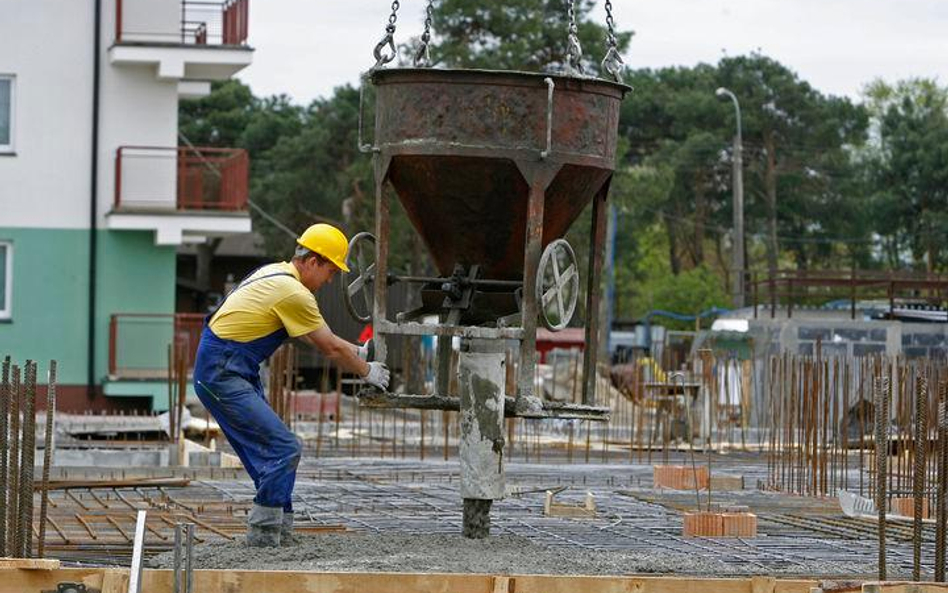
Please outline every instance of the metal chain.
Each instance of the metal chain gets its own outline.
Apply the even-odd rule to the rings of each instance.
[[[608,33],[607,38],[607,52],[601,64],[603,70],[610,74],[616,82],[621,82],[621,73],[624,64],[618,49],[618,43],[615,34],[615,23],[612,12],[612,4],[611,0],[605,0],[606,21]]]
[[[397,51],[394,42],[394,34],[396,30],[397,12],[400,7],[400,0],[393,0],[391,7],[392,11],[388,19],[388,23],[385,28],[386,33],[375,47],[373,52],[376,62],[372,69],[379,68],[392,61],[397,56]],[[388,47],[388,54],[384,51]]]
[[[433,0],[428,0],[426,8],[426,15],[424,23],[424,31],[421,37],[421,44],[414,58],[414,64],[416,67],[423,68],[431,67],[431,63],[429,47],[431,36],[431,29],[433,10]]]
[[[576,22],[574,0],[567,0],[568,30],[568,38],[567,61],[566,68],[569,75],[584,73],[582,62],[583,55],[581,46],[578,36],[578,28]]]

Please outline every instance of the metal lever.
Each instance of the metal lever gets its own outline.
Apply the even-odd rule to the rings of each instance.
[[[376,153],[381,152],[379,148],[373,144],[365,143],[363,139],[364,102],[365,87],[369,81],[369,77],[364,74],[362,83],[360,86],[359,107],[358,126],[358,147],[361,152],[366,153]]]
[[[548,99],[546,125],[546,149],[540,152],[540,158],[545,159],[552,153],[552,140],[553,96],[555,88],[555,84],[552,78],[547,77],[543,80],[547,84],[548,90]]]

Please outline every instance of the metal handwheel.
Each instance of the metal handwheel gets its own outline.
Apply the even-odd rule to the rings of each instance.
[[[552,331],[559,331],[566,328],[575,311],[579,294],[579,276],[577,262],[574,250],[565,239],[557,239],[548,244],[541,256],[537,272],[536,295],[541,321],[545,327]]]
[[[350,240],[346,262],[351,271],[343,274],[345,304],[350,314],[357,320],[363,322],[371,321],[374,309],[375,249],[376,237],[368,232],[362,232],[357,234]]]

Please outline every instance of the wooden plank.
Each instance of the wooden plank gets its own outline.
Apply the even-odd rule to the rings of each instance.
[[[819,584],[814,580],[778,580],[768,578],[694,578],[651,576],[522,575],[373,573],[333,573],[274,571],[196,570],[194,574],[195,590],[207,593],[366,593],[505,593],[543,593],[710,593],[806,593]],[[128,570],[120,569],[62,568],[47,571],[9,569],[0,570],[0,593],[22,593],[26,591],[53,590],[59,582],[78,582],[106,593],[125,593],[128,585]],[[171,570],[145,570],[143,576],[143,591],[171,591],[173,575]],[[884,593],[907,593],[908,589],[884,589]],[[926,589],[923,593],[936,593],[933,589]],[[947,593],[943,586],[937,593]]]
[[[919,583],[913,582],[871,582],[862,584],[862,593],[946,593],[948,590],[948,583],[943,583],[923,582]]]
[[[776,585],[776,579],[772,577],[762,576],[751,577],[751,585],[752,593],[775,593]]]
[[[57,559],[42,559],[20,558],[0,558],[0,569],[44,570],[55,570],[60,568],[60,561]]]

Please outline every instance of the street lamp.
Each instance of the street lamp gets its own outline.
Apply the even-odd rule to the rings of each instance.
[[[734,144],[732,164],[733,168],[733,237],[734,241],[732,259],[732,266],[734,271],[733,288],[733,303],[735,308],[740,308],[744,306],[744,273],[745,269],[744,252],[743,182],[742,163],[742,138],[740,106],[737,98],[731,90],[721,87],[714,92],[718,98],[728,97],[733,103],[736,115],[736,134],[734,138]]]

